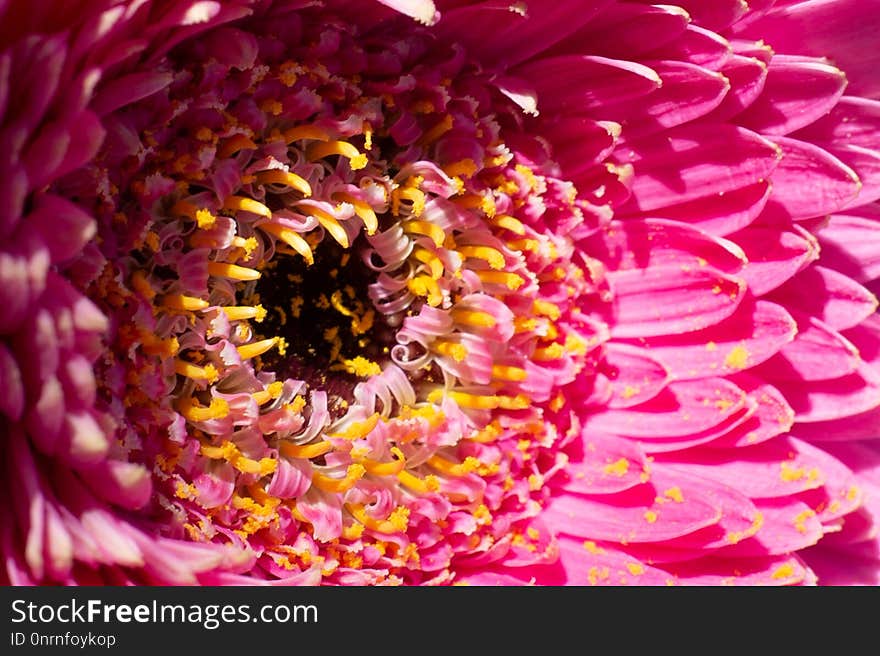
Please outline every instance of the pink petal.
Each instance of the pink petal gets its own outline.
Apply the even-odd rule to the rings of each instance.
[[[717,121],[724,121],[737,115],[756,101],[762,94],[768,73],[768,66],[759,58],[736,54],[732,56],[720,72],[727,78],[730,84],[730,89],[717,109],[708,117]]]
[[[610,0],[564,0],[553,5],[515,4],[493,0],[481,2],[444,11],[437,30],[447,41],[460,43],[485,66],[511,66],[530,58],[558,42],[584,25],[603,8],[610,4]],[[483,28],[490,24],[493,28],[488,31]],[[518,47],[510,48],[515,43]]]
[[[752,223],[762,212],[770,196],[771,191],[769,183],[765,181],[734,191],[703,198],[699,198],[687,203],[663,208],[662,213],[664,217],[688,223],[701,230],[719,236],[726,236]]]
[[[562,470],[554,482],[569,492],[585,494],[610,494],[629,489],[644,482],[647,476],[648,465],[643,452],[637,444],[628,439],[607,435],[594,431],[582,432],[582,439],[576,445],[576,450],[570,454],[571,459],[570,466]]]
[[[608,278],[614,292],[612,336],[622,338],[645,337],[703,330],[718,323],[733,314],[744,296],[746,289],[744,282],[707,266],[697,269],[671,265],[660,265],[641,270],[627,270],[609,273]]]
[[[728,237],[740,245],[745,252],[748,262],[741,275],[748,283],[753,294],[761,296],[780,286],[819,257],[819,247],[815,239],[810,233],[795,226],[791,231],[751,226]]]
[[[783,392],[795,411],[797,421],[806,423],[828,421],[865,413],[880,406],[880,374],[875,369],[863,365],[856,372],[843,377],[827,381],[774,381],[775,385]]]
[[[691,379],[736,372],[756,365],[772,357],[794,338],[797,326],[790,315],[778,304],[747,299],[734,314],[727,319],[702,331],[644,338],[630,342],[645,347],[653,358],[663,366],[675,380]]]
[[[725,548],[722,553],[729,557],[743,557],[767,555],[783,555],[793,553],[817,543],[824,534],[824,530],[813,509],[795,498],[783,496],[776,498],[755,500],[755,504],[763,518],[763,523],[757,533],[752,537]]]
[[[645,97],[617,103],[612,102],[602,109],[603,115],[610,116],[623,127],[623,139],[631,140],[692,121],[708,114],[720,104],[730,88],[728,81],[720,74],[692,64],[672,61],[645,61],[662,79],[662,86]]]
[[[597,431],[602,433],[651,440],[696,434],[716,428],[744,407],[746,398],[744,392],[737,386],[723,378],[673,382],[658,396],[638,406],[631,408],[611,409],[589,415],[584,421],[584,429]]]
[[[828,586],[849,586],[862,585],[875,586],[880,585],[880,547],[876,541],[872,540],[861,544],[858,550],[850,548],[829,548],[825,546],[824,541],[815,547],[804,551],[802,555],[808,564],[815,572],[821,585]]]
[[[651,350],[625,344],[613,342],[607,345],[606,356],[603,366],[603,374],[610,379],[612,396],[608,403],[609,408],[625,408],[644,402],[658,395],[670,380],[669,374],[662,364],[653,357]]]
[[[849,278],[833,270],[817,265],[813,265],[800,273],[770,295],[771,299],[787,307],[791,307],[821,320],[836,330],[844,330],[859,324],[877,309],[878,302],[876,297],[867,290]]]
[[[728,432],[709,443],[714,448],[741,447],[763,443],[777,436],[788,432],[793,426],[795,413],[782,393],[776,388],[757,377],[743,372],[733,377],[736,384],[747,393],[749,412],[745,420],[734,425]]]
[[[655,266],[672,265],[697,268],[708,265],[724,273],[738,273],[746,262],[745,255],[736,243],[696,229],[686,224],[660,219],[646,219],[642,220],[612,221],[594,236],[585,241],[585,249],[591,256],[599,258],[609,271],[644,269]]]
[[[744,111],[737,116],[737,123],[766,135],[785,135],[808,125],[829,112],[842,95],[846,84],[846,77],[840,70],[820,60],[807,61],[790,59],[777,55],[771,61],[766,82],[761,96]]]
[[[690,23],[681,36],[650,52],[652,57],[658,59],[674,60],[687,62],[713,70],[719,70],[726,64],[732,53],[730,44],[725,38],[714,32]]]
[[[606,585],[617,586],[621,585],[652,586],[669,585],[673,578],[665,571],[647,564],[621,551],[606,543],[598,544],[594,542],[573,540],[567,537],[559,537],[558,544],[560,564],[565,573],[562,581],[542,577],[540,570],[534,570],[539,585]]]
[[[627,144],[615,154],[619,162],[631,163],[636,171],[629,206],[642,211],[653,210],[723,193],[735,191],[763,181],[776,169],[780,155],[776,146],[757,134],[732,125],[708,125],[694,124],[685,127],[673,128],[661,136],[651,137]]]
[[[880,101],[851,96],[843,96],[828,114],[807,126],[794,135],[796,138],[815,143],[835,145],[853,145],[876,150],[880,144]]]
[[[858,282],[865,283],[880,276],[880,218],[867,218],[854,214],[833,214],[818,235],[822,250],[822,260],[834,269]]]
[[[565,113],[587,114],[597,119],[613,119],[613,113],[603,110],[609,103],[642,98],[661,85],[661,81],[656,72],[644,65],[623,60],[617,60],[593,56],[561,55],[532,61],[518,68],[516,74],[531,83],[538,95],[540,112],[548,114]]]
[[[767,380],[811,381],[832,379],[849,375],[856,371],[860,362],[858,349],[842,335],[814,317],[798,314],[794,315],[798,323],[798,331],[793,341],[783,347],[778,355],[765,363],[760,370]]]
[[[714,586],[731,585],[754,586],[772,586],[797,584],[812,579],[812,573],[798,557],[780,556],[779,557],[745,558],[709,557],[691,562],[667,566],[670,572],[674,576],[677,583],[693,586]]]
[[[770,202],[783,208],[795,220],[814,217],[834,212],[848,205],[859,192],[859,179],[855,172],[829,153],[815,145],[785,137],[774,137],[773,141],[782,149],[783,159],[770,178],[773,189]]]

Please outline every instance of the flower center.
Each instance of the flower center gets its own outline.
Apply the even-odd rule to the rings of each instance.
[[[90,296],[122,318],[102,366],[104,404],[119,426],[119,443],[153,469],[157,511],[177,519],[163,524],[196,540],[229,541],[253,550],[269,576],[317,566],[330,579],[366,563],[384,576],[409,577],[415,569],[442,571],[454,556],[496,551],[514,534],[520,547],[536,549],[541,539],[508,529],[538,512],[544,481],[562,465],[555,427],[577,429],[567,418],[565,386],[589,389],[594,374],[587,357],[604,339],[600,322],[590,316],[599,294],[595,265],[575,258],[570,231],[584,222],[585,208],[572,187],[505,143],[504,134],[520,138],[516,108],[461,62],[460,53],[431,50],[433,59],[423,59],[425,36],[361,39],[317,16],[324,48],[289,47],[269,37],[246,63],[184,48],[169,59],[176,80],[169,88],[121,114],[95,171],[105,267],[87,283]],[[366,59],[376,63],[370,74],[353,73]],[[138,142],[133,155],[121,145]]]

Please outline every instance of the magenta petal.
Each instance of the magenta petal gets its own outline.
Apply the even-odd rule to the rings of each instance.
[[[170,73],[154,71],[134,73],[114,78],[98,88],[91,104],[92,109],[101,117],[119,108],[147,97],[161,90],[171,83],[172,77]]]
[[[611,271],[631,270],[666,265],[678,265],[683,268],[697,268],[708,265],[724,273],[733,274],[741,271],[746,261],[745,255],[736,243],[696,229],[688,225],[662,219],[645,219],[641,220],[613,221],[585,242],[585,249],[592,256],[600,258],[606,268]]]
[[[753,586],[774,586],[798,584],[813,579],[812,573],[798,557],[781,556],[769,557],[741,558],[709,557],[686,563],[671,565],[666,567],[674,577],[677,583],[694,586],[715,586],[730,585]]]
[[[566,0],[550,5],[513,5],[495,0],[487,0],[444,11],[437,29],[448,41],[461,43],[486,66],[503,65],[511,66],[530,58],[555,44],[585,24],[602,9],[610,4],[610,0]],[[490,32],[483,28],[488,24],[492,25]],[[516,48],[510,47],[513,43],[517,44]]]
[[[867,204],[880,199],[880,149],[871,149],[856,145],[832,145],[824,147],[828,152],[854,171],[859,178],[860,184],[857,196],[844,207],[856,207]]]
[[[737,386],[723,378],[695,380],[670,383],[661,394],[639,406],[609,410],[588,416],[584,423],[585,429],[613,435],[618,435],[649,440],[695,434],[712,429],[722,424],[744,407],[746,399],[744,392]]]
[[[670,380],[669,374],[664,366],[654,358],[651,350],[616,342],[612,342],[607,345],[605,364],[605,374],[610,380],[612,397],[608,402],[609,408],[625,408],[644,402],[658,395]]]
[[[700,269],[683,268],[679,266],[661,265],[642,270],[627,270],[609,273],[608,278],[614,292],[612,336],[622,338],[647,337],[703,330],[720,322],[734,313],[746,292],[745,284],[742,280],[722,273],[708,266]]]
[[[749,6],[738,0],[715,0],[711,3],[704,0],[679,0],[678,4],[686,10],[696,24],[714,31],[720,31],[730,26],[749,11]]]
[[[717,71],[724,67],[732,54],[731,44],[723,37],[712,31],[690,23],[681,36],[650,52],[652,58],[658,59],[683,61]]]
[[[779,354],[762,365],[760,372],[769,380],[814,381],[831,379],[846,376],[856,371],[860,362],[858,349],[842,335],[818,319],[797,313],[794,316],[798,323],[798,331],[793,341],[782,348]]]
[[[757,134],[736,126],[694,124],[669,130],[662,135],[633,142],[622,148],[616,155],[619,162],[632,164],[636,173],[632,186],[632,198],[629,203],[639,210],[646,211],[683,203],[696,199],[734,191],[760,182],[768,177],[776,169],[780,155],[778,147]]]
[[[4,344],[0,343],[0,386],[4,390],[0,398],[0,411],[13,421],[19,421],[24,410],[25,392],[21,372],[14,356]]]
[[[773,300],[787,307],[791,307],[808,315],[814,316],[836,330],[844,330],[859,324],[877,309],[878,302],[876,297],[866,289],[849,278],[835,271],[822,266],[813,265],[800,273],[770,295]]]
[[[760,59],[737,54],[732,56],[720,71],[729,81],[730,89],[717,109],[708,117],[716,121],[724,121],[737,115],[757,100],[762,95],[768,72],[768,66]]]
[[[610,103],[644,97],[662,84],[656,72],[644,65],[632,62],[592,56],[562,55],[531,61],[518,68],[516,74],[532,84],[538,95],[540,112],[548,114],[563,113],[588,114],[594,118],[613,120],[613,116],[605,116],[604,108]]]
[[[44,243],[48,247],[53,264],[61,263],[78,254],[86,243],[94,236],[96,228],[94,219],[73,203],[53,194],[44,194],[36,197],[35,209],[28,217],[28,222],[42,235]]]
[[[572,454],[570,466],[561,472],[558,479],[554,479],[562,488],[570,492],[585,494],[606,494],[617,493],[643,483],[647,477],[648,463],[640,447],[634,442],[625,438],[604,435],[596,431],[583,432],[581,440],[577,443],[576,452]]]
[[[751,226],[728,237],[742,247],[748,259],[748,264],[740,274],[747,282],[753,294],[761,296],[780,286],[819,257],[819,248],[814,237],[810,233],[795,226],[791,231]]]
[[[644,338],[630,342],[646,348],[649,354],[667,369],[672,377],[679,380],[694,379],[735,372],[754,366],[772,357],[794,338],[797,324],[782,306],[764,301],[755,302],[749,299],[729,318],[703,331]]]
[[[764,89],[759,98],[736,118],[737,123],[766,135],[785,135],[806,126],[828,113],[842,96],[846,83],[846,78],[842,71],[820,60],[806,61],[776,55],[771,61]]]
[[[772,191],[771,202],[782,207],[795,220],[819,216],[833,212],[847,206],[858,194],[860,185],[858,177],[854,171],[832,155],[818,146],[786,137],[774,137],[773,141],[781,147],[783,155],[782,160],[771,176]]]
[[[880,376],[874,368],[862,366],[856,372],[836,379],[825,381],[774,381],[775,385],[783,392],[795,411],[797,422],[823,422],[865,413],[880,406]]]
[[[880,585],[880,545],[874,540],[859,544],[860,549],[846,548],[829,548],[822,544],[804,551],[802,555],[808,564],[815,572],[821,585],[833,586]]]

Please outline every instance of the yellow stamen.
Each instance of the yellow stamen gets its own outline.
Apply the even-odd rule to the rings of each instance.
[[[326,454],[333,450],[333,446],[330,442],[322,441],[305,445],[297,445],[283,440],[279,445],[279,450],[285,457],[308,459],[315,458]]]
[[[346,504],[345,507],[351,515],[369,529],[380,533],[391,534],[405,531],[408,525],[409,510],[403,507],[399,507],[389,515],[388,519],[384,520],[378,520],[369,515],[362,504]]]
[[[207,301],[194,297],[177,294],[163,296],[161,303],[163,307],[174,310],[187,311],[196,311],[203,310],[211,306]]]
[[[513,291],[518,289],[524,284],[525,280],[520,276],[516,274],[502,271],[476,270],[475,272],[480,280],[485,283],[502,285]]]
[[[326,142],[330,139],[329,134],[322,129],[311,125],[300,125],[284,131],[283,136],[285,142],[289,144],[297,140],[307,139]]]
[[[514,410],[527,408],[530,404],[529,398],[525,395],[518,395],[514,397],[499,395],[486,395],[474,394],[453,390],[446,390],[446,395],[462,408],[481,410],[490,410],[500,408]],[[436,389],[428,394],[428,402],[437,403],[443,398],[444,390]]]
[[[276,381],[270,384],[269,384],[267,388],[253,393],[252,397],[257,404],[261,405],[280,396],[284,387],[282,381]]]
[[[246,135],[242,134],[237,134],[224,140],[223,144],[217,149],[217,156],[222,159],[227,158],[237,151],[244,149],[256,149],[257,145],[253,140]]]
[[[194,380],[206,381],[209,383],[214,383],[220,378],[216,368],[211,364],[201,367],[177,358],[174,363],[175,372],[179,374]]]
[[[171,208],[171,214],[178,216],[185,216],[194,220],[196,220],[197,213],[199,209],[191,202],[184,200],[178,200]]]
[[[257,280],[261,277],[261,273],[257,270],[241,266],[221,262],[209,261],[207,267],[209,275],[217,277],[222,277],[236,280],[247,281]]]
[[[484,260],[489,264],[491,268],[496,270],[503,269],[505,265],[505,259],[503,254],[496,249],[486,246],[460,246],[457,250],[462,256]]]
[[[443,295],[435,279],[426,275],[420,275],[410,279],[407,283],[408,289],[415,295],[421,297],[426,297],[429,305],[433,307],[439,306],[443,300]]]
[[[492,224],[498,227],[506,229],[513,233],[521,236],[525,234],[525,228],[521,221],[512,216],[504,214],[501,214],[494,217],[491,221]]]
[[[425,494],[439,490],[439,481],[434,475],[428,475],[423,479],[416,476],[409,471],[403,470],[397,476],[398,480],[404,485],[414,491]]]
[[[559,343],[554,343],[549,346],[542,348],[536,348],[532,355],[532,360],[537,361],[552,361],[561,358],[565,353],[565,349],[563,345]]]
[[[353,145],[346,141],[333,141],[317,142],[309,145],[306,150],[306,157],[311,161],[316,161],[332,155],[340,155],[350,160],[350,166],[352,170],[358,170],[364,168],[367,163],[367,158]]]
[[[319,222],[330,235],[344,248],[348,248],[350,245],[348,234],[336,218],[328,215],[324,216],[318,215],[316,217]]]
[[[457,362],[461,362],[466,358],[468,353],[467,349],[463,344],[455,342],[437,340],[432,345],[433,349],[438,353],[447,357],[451,357]]]
[[[546,316],[555,321],[561,316],[561,310],[556,304],[542,300],[534,300],[532,309],[536,314]]]
[[[421,215],[424,210],[426,201],[425,194],[420,189],[413,187],[400,187],[394,191],[394,199],[396,202],[393,210],[395,215],[399,212],[399,200],[409,200],[412,204],[412,214],[417,217]]]
[[[256,180],[261,184],[279,184],[288,186],[300,192],[303,196],[308,197],[312,195],[312,191],[308,182],[300,176],[292,172],[279,169],[270,169],[272,170],[261,171],[256,174]]]
[[[456,176],[472,177],[477,171],[477,164],[470,158],[465,158],[444,166],[445,173],[451,177]]]
[[[429,222],[418,220],[410,220],[402,223],[403,230],[409,234],[419,234],[430,237],[434,243],[438,248],[442,246],[446,238],[444,230],[438,225]]]
[[[432,278],[436,280],[443,276],[444,269],[444,265],[437,255],[419,245],[413,249],[412,256],[418,261],[425,264],[429,267]]]
[[[493,328],[497,323],[496,319],[490,314],[482,311],[468,310],[460,308],[453,308],[450,313],[455,322],[472,327],[485,328]]]
[[[419,145],[428,145],[434,142],[447,132],[453,128],[453,120],[452,116],[447,114],[435,125],[424,133],[419,140]]]
[[[344,477],[340,478],[333,478],[314,471],[312,478],[312,484],[322,490],[328,492],[342,493],[352,488],[364,475],[366,471],[363,465],[357,463],[349,465]]]
[[[404,456],[398,447],[392,447],[391,452],[398,459],[387,462],[383,462],[366,459],[362,462],[368,474],[379,476],[396,476],[404,470],[406,464]]]
[[[434,455],[427,460],[427,464],[441,472],[447,475],[457,477],[463,476],[474,471],[479,468],[480,462],[476,458],[469,456],[461,463],[454,463],[438,455]]]
[[[223,209],[229,211],[244,211],[262,216],[268,219],[272,219],[272,212],[267,206],[253,199],[241,196],[237,196],[233,195],[225,199],[223,205]]]
[[[502,365],[493,365],[492,370],[492,375],[494,379],[516,382],[520,382],[526,379],[527,375],[526,370],[518,367]]]
[[[178,412],[186,419],[192,422],[200,422],[223,418],[227,416],[229,412],[229,407],[227,401],[218,397],[214,397],[208,407],[197,406],[194,399],[189,399],[181,402],[178,406]]]
[[[266,339],[237,347],[237,350],[242,360],[247,360],[262,354],[268,351],[275,346],[278,341],[278,337],[271,337],[273,338]]]
[[[326,435],[331,438],[335,438],[352,440],[364,437],[372,431],[376,426],[380,418],[379,413],[375,413],[368,418],[360,422],[353,422],[343,430],[339,432]]]
[[[350,194],[343,192],[338,192],[332,195],[333,199],[351,204],[354,208],[356,215],[362,219],[368,235],[373,235],[378,228],[378,219],[374,211],[370,205],[364,201],[356,198]]]
[[[209,229],[214,226],[216,222],[216,217],[208,210],[203,208],[196,211],[196,219],[199,229]]]
[[[222,308],[230,321],[253,319],[258,322],[263,321],[267,313],[261,304],[256,306],[227,306]]]
[[[280,239],[290,246],[293,250],[302,255],[309,265],[314,264],[314,257],[311,249],[307,241],[297,232],[291,228],[277,223],[265,223],[258,226],[265,231]]]

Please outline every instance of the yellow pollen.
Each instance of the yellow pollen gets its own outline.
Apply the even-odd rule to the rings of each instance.
[[[785,482],[795,482],[804,478],[807,474],[803,468],[796,468],[791,465],[790,462],[782,462],[780,465],[780,478]]]
[[[253,319],[258,322],[263,322],[267,313],[261,304],[256,306],[227,306],[222,308],[230,321]]]
[[[532,310],[537,314],[549,317],[551,320],[556,321],[561,315],[561,310],[556,304],[546,301],[538,299],[533,302]]]
[[[221,262],[209,261],[207,267],[209,275],[243,281],[253,281],[261,278],[261,273],[257,270],[241,266]]]
[[[447,114],[436,124],[422,135],[418,141],[420,145],[428,145],[433,143],[453,127],[453,120],[452,116]]]
[[[435,279],[426,275],[419,275],[407,281],[407,287],[414,295],[426,298],[428,303],[431,307],[437,307],[441,305],[443,301],[443,295],[441,290]]]
[[[552,361],[560,359],[565,353],[565,349],[563,345],[558,343],[554,343],[549,346],[541,348],[536,348],[533,353],[531,359],[536,362],[547,361]]]
[[[451,316],[455,322],[472,327],[489,328],[494,327],[497,323],[496,319],[490,314],[485,312],[479,311],[468,310],[460,308],[453,308],[450,313]]]
[[[149,301],[156,297],[156,293],[147,279],[145,273],[141,270],[136,270],[132,276],[131,281],[132,287]]]
[[[261,171],[256,174],[256,180],[261,184],[281,184],[292,188],[300,192],[304,196],[309,198],[312,194],[312,189],[308,182],[300,176],[292,172],[279,169],[273,169],[269,170]]]
[[[663,495],[677,503],[681,503],[685,500],[682,491],[678,486],[675,486],[663,491]]]
[[[207,309],[210,305],[208,302],[198,298],[176,294],[163,296],[161,303],[162,306],[169,309],[183,311],[197,311]]]
[[[606,552],[605,550],[598,546],[595,541],[587,540],[583,542],[583,547],[590,553],[595,555],[599,555]]]
[[[408,471],[404,470],[397,475],[398,479],[402,484],[416,492],[425,494],[439,490],[440,487],[438,478],[430,474],[423,479],[416,476]]]
[[[305,445],[298,445],[285,441],[279,442],[279,450],[285,457],[308,459],[315,458],[326,454],[333,450],[333,446],[330,442],[322,441]]]
[[[333,199],[339,201],[351,204],[354,208],[355,214],[362,219],[368,235],[373,235],[378,228],[378,219],[374,211],[370,205],[364,201],[356,198],[350,194],[343,192],[338,192],[333,194]]]
[[[297,232],[293,229],[277,223],[265,223],[258,226],[268,233],[280,239],[290,246],[294,251],[302,256],[306,261],[308,265],[314,264],[314,257],[311,249],[307,241]]]
[[[648,510],[643,515],[647,523],[652,524],[656,522],[658,518],[658,514],[654,511]]]
[[[243,211],[262,216],[268,219],[272,219],[272,212],[267,206],[260,202],[253,199],[241,196],[237,196],[233,195],[225,199],[223,205],[223,209],[230,212]]]
[[[514,291],[520,288],[524,284],[525,280],[520,276],[513,273],[501,271],[481,270],[474,271],[480,280],[485,283],[492,284],[497,284],[505,286],[510,290]]]
[[[399,187],[392,192],[392,212],[395,216],[399,214],[400,200],[408,200],[412,203],[412,207],[411,211],[414,216],[419,217],[424,210],[426,201],[425,194],[420,189],[412,187]]]
[[[494,379],[515,382],[520,382],[526,379],[527,373],[525,369],[518,367],[503,365],[492,365],[492,375]]]
[[[194,399],[182,400],[177,408],[178,412],[186,419],[193,422],[200,422],[223,418],[227,416],[229,412],[229,407],[227,401],[218,397],[214,397],[208,407],[197,406]]]
[[[439,257],[427,249],[417,245],[413,250],[412,255],[417,261],[427,265],[430,270],[431,277],[436,280],[442,277],[444,270],[444,266]]]
[[[269,401],[277,398],[282,394],[284,387],[283,383],[280,381],[276,381],[267,385],[266,389],[253,393],[252,397],[259,406]]]
[[[312,484],[316,487],[324,491],[329,492],[342,493],[352,488],[364,475],[366,471],[363,465],[356,463],[349,466],[344,477],[340,478],[334,478],[315,472],[312,477]]]
[[[637,563],[627,563],[626,567],[630,573],[634,576],[638,576],[644,574],[645,568],[641,564]]]
[[[255,237],[250,237],[246,239],[239,236],[233,238],[232,245],[243,250],[245,259],[250,258],[258,246],[258,242]]]
[[[217,218],[208,210],[203,208],[196,211],[196,218],[197,224],[200,229],[208,229],[214,226]]]
[[[465,346],[459,343],[446,341],[441,341],[437,340],[432,346],[435,351],[441,355],[452,358],[457,362],[462,362],[467,356],[467,350]]]
[[[504,268],[506,262],[504,256],[501,252],[494,248],[486,246],[460,246],[457,250],[463,257],[480,259],[487,262],[492,269],[499,270]]]
[[[220,378],[216,368],[211,364],[201,367],[177,358],[174,363],[176,373],[194,380],[206,381],[210,384],[215,382]]]
[[[512,216],[505,214],[499,214],[492,219],[491,223],[496,226],[507,230],[521,236],[525,234],[525,228],[521,221]]]
[[[744,346],[740,345],[732,349],[725,359],[724,363],[728,368],[740,370],[745,369],[748,365],[749,352]]]
[[[475,162],[470,158],[466,158],[449,164],[444,167],[445,173],[451,177],[457,176],[472,177],[477,172],[478,168]]]
[[[630,463],[626,458],[621,458],[613,463],[607,465],[603,468],[604,474],[613,475],[620,477],[624,476],[628,472]]]
[[[262,340],[237,347],[237,351],[242,360],[250,359],[267,352],[274,347],[275,347],[278,342],[278,337],[273,337],[271,338]]]
[[[785,563],[774,570],[770,577],[777,580],[788,578],[794,575],[795,570],[791,563]]]
[[[300,68],[294,63],[289,61],[282,64],[279,68],[279,79],[286,87],[292,87],[296,82],[298,78],[297,72]]]
[[[352,359],[344,359],[341,363],[331,366],[331,370],[344,370],[351,374],[361,377],[366,377],[380,374],[382,370],[380,365],[361,356],[358,356]]]
[[[380,418],[379,413],[375,413],[368,418],[360,422],[353,422],[342,431],[328,434],[328,437],[333,438],[346,439],[350,440],[359,439],[369,434],[376,426]]]
[[[306,157],[311,161],[316,161],[332,155],[340,155],[348,159],[352,170],[358,170],[363,168],[367,165],[367,160],[366,156],[359,152],[355,146],[347,142],[335,140],[309,144],[306,149]]]
[[[345,504],[346,509],[356,520],[360,522],[369,529],[380,533],[391,534],[405,531],[408,527],[409,509],[401,506],[397,507],[386,520],[378,520],[369,515],[362,504]]]
[[[233,154],[243,149],[257,149],[257,144],[250,138],[243,134],[237,134],[224,140],[222,145],[217,150],[217,156],[222,159],[228,158]]]
[[[401,224],[404,231],[409,234],[420,234],[431,238],[437,248],[442,247],[446,239],[446,235],[443,229],[439,226],[429,222],[418,220],[405,221]]]

